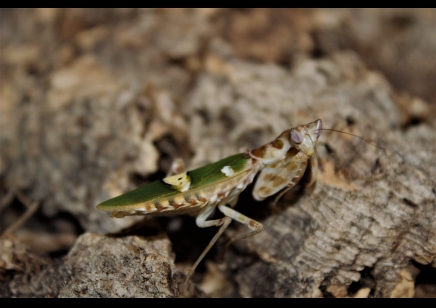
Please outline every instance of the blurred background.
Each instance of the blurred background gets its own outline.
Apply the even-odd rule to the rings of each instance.
[[[182,157],[188,167],[194,168],[237,152],[242,148],[252,148],[270,140],[283,130],[322,116],[332,124],[337,115],[328,116],[329,104],[315,105],[316,95],[321,81],[306,76],[288,75],[325,59],[379,74],[376,84],[388,84],[395,109],[390,112],[395,119],[387,118],[387,126],[403,129],[425,121],[434,123],[436,98],[436,9],[1,9],[0,14],[1,45],[0,124],[0,234],[4,233],[32,210],[27,221],[13,229],[14,249],[21,249],[21,261],[0,264],[0,296],[10,296],[7,284],[16,272],[26,271],[19,266],[28,255],[60,263],[80,235],[86,232],[101,234],[119,231],[142,218],[111,219],[94,208],[96,204],[146,183],[163,178],[175,158]],[[161,221],[165,228],[179,230],[183,221],[168,219]],[[337,79],[354,78],[354,70],[344,69]],[[25,269],[33,273],[47,261],[42,261],[35,267]],[[216,230],[206,231],[205,243]],[[304,93],[290,97],[281,91],[297,93]],[[333,74],[326,64],[323,74]],[[340,100],[342,96],[336,95],[328,100]],[[274,96],[281,97],[276,101],[268,100]]]

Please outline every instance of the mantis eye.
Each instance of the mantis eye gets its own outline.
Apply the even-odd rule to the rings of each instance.
[[[300,133],[294,129],[292,129],[290,133],[291,140],[297,144],[300,144],[302,141],[302,137]]]

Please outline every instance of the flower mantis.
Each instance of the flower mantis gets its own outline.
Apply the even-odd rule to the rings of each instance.
[[[185,287],[187,282],[197,266],[228,226],[233,219],[249,227],[249,232],[231,240],[231,242],[243,238],[247,238],[257,234],[263,230],[263,224],[240,213],[234,209],[240,193],[252,182],[257,172],[259,175],[253,189],[254,199],[260,201],[281,191],[279,197],[298,183],[304,175],[308,186],[315,182],[318,170],[318,162],[315,154],[317,141],[322,131],[322,121],[319,119],[313,122],[295,127],[284,131],[274,140],[258,148],[230,156],[197,169],[172,175],[96,205],[99,210],[111,212],[111,217],[120,218],[133,215],[162,216],[170,216],[184,214],[195,216],[197,227],[204,228],[215,226],[220,227],[216,234],[194,264],[190,268],[185,281]],[[209,220],[216,208],[224,214],[223,218]]]

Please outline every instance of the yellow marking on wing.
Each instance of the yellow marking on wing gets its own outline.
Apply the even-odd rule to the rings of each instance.
[[[184,173],[183,173],[164,178],[162,181],[167,184],[170,185],[175,189],[181,192],[186,192],[184,191],[190,190],[189,189],[191,185],[191,181],[189,177],[186,172]]]

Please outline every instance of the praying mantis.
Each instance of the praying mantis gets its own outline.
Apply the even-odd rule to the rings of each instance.
[[[121,218],[127,216],[139,215],[156,216],[169,216],[183,214],[188,214],[196,217],[197,227],[204,228],[215,226],[220,227],[216,234],[194,264],[190,268],[185,280],[184,290],[189,279],[197,266],[228,226],[233,219],[249,227],[249,232],[231,240],[229,244],[236,240],[254,236],[263,230],[263,224],[240,213],[233,209],[237,202],[239,195],[253,180],[256,174],[260,172],[253,190],[253,198],[260,201],[281,191],[278,198],[297,184],[304,176],[306,185],[310,186],[315,182],[318,170],[318,162],[315,154],[317,141],[322,131],[322,121],[319,119],[313,122],[295,127],[284,131],[274,140],[258,148],[233,155],[211,164],[187,172],[179,170],[178,174],[172,175],[96,205],[98,210],[111,212],[111,217]],[[224,218],[207,220],[215,212],[216,208],[224,214]]]

